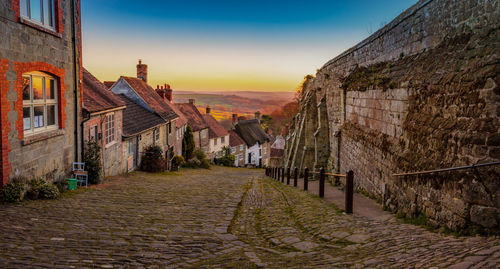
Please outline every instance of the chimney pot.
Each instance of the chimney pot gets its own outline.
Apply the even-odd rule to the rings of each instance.
[[[238,122],[238,115],[234,113],[232,115],[232,122],[233,124]]]
[[[206,110],[206,114],[210,114],[211,112],[211,110],[210,106],[207,105]]]
[[[189,103],[194,105],[195,103],[195,99],[189,99]]]
[[[170,87],[167,87],[166,90],[166,97],[168,100],[168,101],[172,102],[173,98],[172,96],[173,92],[172,88],[171,90]],[[169,86],[168,84],[167,86]]]

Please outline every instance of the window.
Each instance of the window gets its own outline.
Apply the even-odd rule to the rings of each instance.
[[[154,141],[157,142],[160,138],[160,129],[156,128],[155,130],[154,128]]]
[[[243,160],[243,154],[240,154],[239,157],[240,160]]]
[[[106,115],[105,128],[105,141],[106,145],[107,145],[115,141],[115,114],[114,113]]]
[[[260,148],[259,151],[259,156],[262,156],[262,153]]]
[[[57,129],[58,125],[58,108],[56,90],[57,92],[57,82],[53,77],[41,72],[34,72],[23,74],[23,118],[24,134],[28,135],[43,131]]]
[[[130,140],[128,143],[128,156],[130,156],[134,155],[134,148],[135,144],[134,144],[133,140]]]
[[[217,145],[217,139],[214,139],[214,146]]]
[[[168,124],[168,133],[171,134],[172,132],[172,124],[170,121]]]
[[[89,140],[92,140],[97,141],[98,137],[98,129],[97,125],[96,125],[89,127]]]
[[[244,145],[240,145],[240,151],[243,151],[244,147]]]
[[[206,131],[208,130],[202,130],[201,133],[201,137],[202,139],[206,138]]]
[[[236,147],[232,147],[232,153],[234,154],[236,151]]]
[[[221,137],[221,144],[224,144],[225,142],[225,137]]]
[[[54,0],[20,0],[20,11],[23,18],[47,28],[55,29],[55,9]]]

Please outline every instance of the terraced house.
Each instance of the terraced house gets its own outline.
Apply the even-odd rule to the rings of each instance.
[[[81,121],[82,95],[80,82],[82,78],[81,53],[80,0],[65,1],[61,0],[1,0],[0,5],[0,111],[1,118],[0,181],[3,185],[15,176],[36,177],[45,177],[49,180],[58,180],[70,173],[72,162],[79,160],[81,152],[81,129],[79,125]]]
[[[222,157],[224,154],[223,149],[229,146],[229,134],[224,128],[211,114],[211,109],[208,105],[206,108],[206,114],[203,115],[203,118],[209,128],[208,133],[209,133],[208,156],[210,160],[217,157]]]

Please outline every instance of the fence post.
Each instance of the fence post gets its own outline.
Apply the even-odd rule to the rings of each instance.
[[[272,176],[271,176],[274,180],[275,176],[275,167],[273,167],[271,172]]]
[[[286,184],[289,185],[290,183],[290,169],[288,166],[287,171],[287,180]]]
[[[295,167],[294,172],[294,187],[297,187],[298,181],[298,169],[299,168]]]
[[[306,190],[307,192],[308,188],[308,183],[309,169],[306,167],[304,171],[304,190]]]
[[[352,170],[350,170],[347,174],[345,190],[345,212],[348,214],[352,214],[353,212],[353,179],[354,175]]]
[[[320,172],[319,187],[319,197],[324,197],[325,185],[325,172],[324,168],[321,168]]]
[[[281,183],[285,183],[285,168],[283,167],[281,167]]]

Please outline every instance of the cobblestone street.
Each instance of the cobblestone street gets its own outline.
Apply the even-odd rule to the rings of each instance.
[[[458,237],[441,235],[416,226],[401,223],[393,218],[383,221],[371,220],[363,217],[344,215],[335,207],[307,193],[264,177],[264,171],[215,167],[211,170],[188,170],[177,173],[159,174],[133,173],[125,177],[118,177],[99,187],[75,192],[55,201],[33,201],[15,205],[0,205],[0,268],[42,267],[47,268],[128,268],[143,267],[162,268],[166,267],[215,268],[330,268],[334,267],[427,268],[498,268],[500,264],[500,239],[496,237]]]

